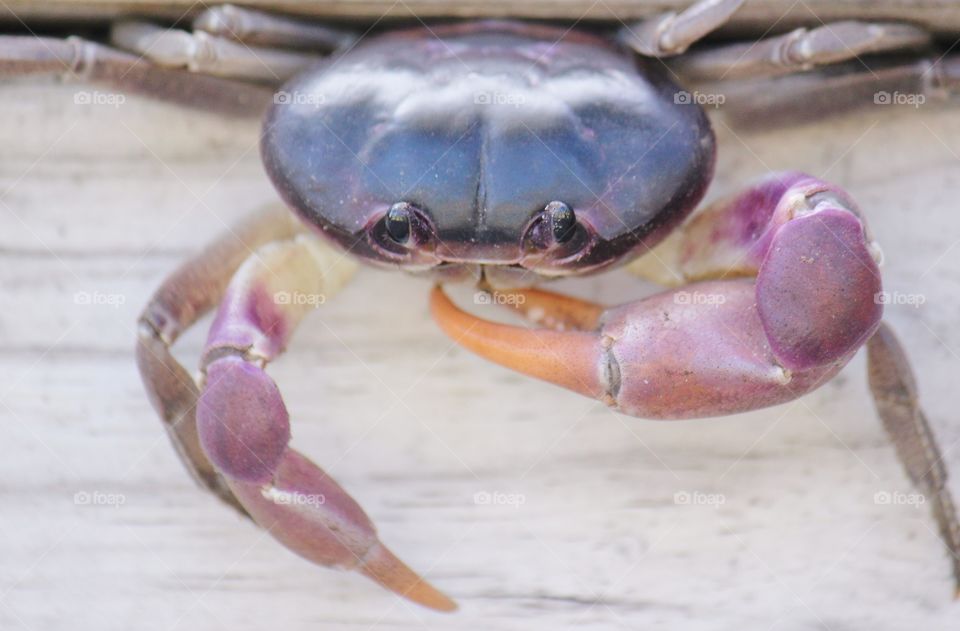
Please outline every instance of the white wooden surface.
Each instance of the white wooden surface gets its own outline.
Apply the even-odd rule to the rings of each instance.
[[[876,503],[876,493],[912,493],[868,401],[862,356],[823,389],[792,404],[732,418],[672,423],[620,418],[590,400],[509,373],[452,347],[427,318],[425,281],[365,270],[354,285],[308,320],[290,353],[272,367],[293,415],[295,444],[332,472],[375,518],[385,542],[462,604],[457,615],[438,615],[406,604],[359,576],[314,568],[286,551],[196,488],[185,475],[143,393],[132,357],[135,315],[164,275],[224,225],[274,196],[258,162],[256,125],[238,125],[131,98],[119,106],[74,104],[77,87],[26,83],[0,88],[0,628],[33,630],[310,629],[830,629],[956,629],[960,616],[944,555],[925,507]],[[925,297],[923,306],[892,305],[886,313],[912,350],[926,405],[954,471],[960,479],[957,372],[960,368],[960,213],[960,118],[954,109],[879,107],[835,122],[762,135],[736,135],[719,125],[720,167],[711,198],[769,169],[798,168],[838,181],[860,199],[887,254],[887,289]],[[623,273],[563,284],[581,295],[616,301],[651,290]],[[184,360],[194,362],[204,331],[198,330],[177,347]],[[477,505],[478,492],[523,498],[512,505]],[[676,493],[711,494],[721,505],[677,503]]]

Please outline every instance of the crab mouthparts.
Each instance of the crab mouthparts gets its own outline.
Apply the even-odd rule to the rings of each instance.
[[[447,261],[436,265],[427,272],[429,276],[442,283],[465,282],[494,289],[507,289],[531,287],[539,283],[544,277],[541,273],[517,264],[451,262]]]

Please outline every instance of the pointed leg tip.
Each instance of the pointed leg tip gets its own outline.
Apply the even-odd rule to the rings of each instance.
[[[455,602],[418,575],[384,546],[378,542],[365,557],[359,571],[382,586],[411,601],[440,612],[453,612],[459,607]]]

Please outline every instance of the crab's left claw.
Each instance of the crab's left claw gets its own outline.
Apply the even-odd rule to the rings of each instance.
[[[494,362],[601,401],[621,412],[644,418],[661,419],[690,418],[731,414],[785,402],[812,390],[836,373],[857,349],[839,349],[829,361],[795,370],[785,368],[782,360],[770,349],[757,308],[754,283],[743,280],[701,283],[691,292],[666,292],[641,301],[603,310],[595,321],[587,320],[584,330],[576,322],[569,330],[533,329],[492,322],[462,311],[437,287],[430,298],[434,319],[454,341]],[[542,321],[569,308],[568,297],[537,290],[511,290],[517,301],[538,302],[541,306],[526,313]],[[711,296],[702,303],[687,302],[686,296]],[[543,309],[549,303],[557,310]]]
[[[874,247],[856,209],[828,185],[802,174],[777,174],[731,202],[706,210],[686,231],[704,238],[681,248],[700,277],[718,279],[695,283],[610,309],[540,290],[511,291],[512,299],[496,301],[511,305],[545,328],[533,329],[489,322],[461,310],[437,287],[431,297],[433,317],[454,340],[495,362],[601,400],[623,412],[646,418],[684,418],[730,414],[786,402],[815,388],[839,370],[878,328],[882,312],[881,288]],[[703,273],[707,263],[736,261],[735,278],[722,281],[723,273]]]

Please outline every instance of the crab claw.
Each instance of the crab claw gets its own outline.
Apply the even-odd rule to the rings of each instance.
[[[835,374],[879,326],[882,310],[879,275],[862,222],[855,213],[829,201],[783,219],[774,213],[768,217],[770,231],[760,244],[764,246],[756,277],[695,283],[610,309],[540,290],[504,291],[512,298],[496,302],[512,305],[529,319],[550,328],[530,329],[491,322],[467,313],[455,306],[438,286],[432,291],[431,308],[434,319],[451,338],[478,354],[503,365],[600,400],[625,413],[646,418],[689,418],[737,413],[789,401],[813,389]]]
[[[287,547],[310,561],[324,565],[356,570],[388,589],[407,599],[438,611],[454,611],[457,607],[455,603],[419,576],[379,541],[372,523],[360,506],[324,471],[295,450],[288,449],[282,458],[271,482],[264,485],[231,480],[229,486],[253,517]]]
[[[230,489],[254,520],[288,548],[306,559],[322,565],[355,570],[403,597],[436,610],[449,611],[456,609],[456,604],[415,573],[380,542],[372,522],[355,500],[325,472],[304,456],[288,446],[290,436],[288,415],[276,385],[261,368],[234,355],[214,360],[207,368],[207,382],[200,399],[197,412],[201,443],[213,463],[224,476]]]
[[[337,266],[335,255],[317,240],[302,235],[264,246],[241,266],[229,284],[211,327],[201,363],[203,377],[196,409],[196,424],[200,447],[231,493],[251,517],[290,550],[320,565],[358,571],[390,590],[414,602],[441,611],[455,610],[456,604],[415,573],[381,544],[371,521],[358,504],[329,475],[291,447],[291,422],[280,391],[265,370],[266,363],[282,353],[301,318],[308,312],[306,305],[288,299],[293,295],[327,296],[338,290],[349,271]]]

